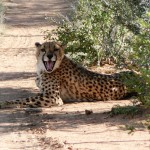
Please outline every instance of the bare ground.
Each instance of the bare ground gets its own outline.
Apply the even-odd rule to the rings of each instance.
[[[150,136],[149,132],[145,127],[145,121],[146,117],[145,114],[139,114],[134,117],[126,116],[120,116],[110,117],[108,113],[104,113],[108,111],[116,104],[125,105],[132,103],[128,100],[123,100],[121,101],[98,102],[94,103],[79,103],[67,104],[61,107],[55,107],[47,109],[38,110],[18,109],[14,109],[0,110],[0,150],[10,150],[14,149],[23,150],[21,149],[30,150],[41,150],[48,149],[46,150],[64,149],[95,150],[128,150],[132,149],[141,150],[150,150]],[[42,31],[47,29],[51,30],[55,28],[54,24],[47,22],[46,17],[51,16],[55,17],[57,13],[61,12],[65,14],[71,8],[69,2],[56,0],[44,0],[40,1],[36,0],[5,0],[4,3],[7,6],[5,18],[5,27],[3,33],[0,37],[0,101],[15,99],[31,96],[38,92],[38,90],[34,83],[35,73],[35,59],[34,55],[35,51],[34,47],[34,43],[38,41],[43,42],[43,35]],[[130,134],[126,126],[135,126],[135,132]],[[85,109],[94,111],[90,116],[85,114]],[[103,67],[99,69],[103,72]],[[107,71],[111,71],[109,67]]]

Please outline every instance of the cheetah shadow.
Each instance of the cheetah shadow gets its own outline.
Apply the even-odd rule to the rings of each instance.
[[[29,81],[26,80],[30,79],[30,80],[32,79],[33,81],[36,75],[36,73],[32,72],[14,72],[2,73],[4,72],[0,73],[0,80],[1,84],[0,89],[0,101],[9,100],[11,100],[23,98],[31,96],[34,96],[38,91],[38,89],[34,88],[29,88],[17,87],[14,83],[15,80],[16,82],[19,86],[25,83],[22,82],[24,81],[28,83]],[[10,87],[10,84],[12,84],[12,87]]]
[[[57,111],[52,111],[52,113],[42,112],[42,109],[37,109],[38,111],[29,112],[24,109],[1,109],[0,112],[0,133],[5,133],[21,131],[30,131],[28,130],[35,131],[42,130],[46,132],[46,130],[64,131],[69,133],[73,132],[77,132],[74,129],[78,128],[85,125],[87,126],[104,124],[108,126],[108,131],[110,127],[114,127],[119,125],[124,126],[128,124],[133,124],[136,126],[136,130],[142,131],[146,128],[140,123],[146,119],[145,114],[140,114],[136,116],[132,117],[125,117],[121,115],[119,116],[112,117],[109,115],[109,111],[105,111],[107,110],[105,109],[100,112],[93,113],[89,115],[87,115],[82,111],[62,112],[61,110]],[[119,129],[113,129],[114,130],[126,130],[122,128],[117,128]],[[44,108],[46,109],[50,112],[52,108]],[[107,131],[101,131],[98,133],[102,134]],[[89,134],[94,134],[93,132]],[[64,104],[63,109],[65,106]]]

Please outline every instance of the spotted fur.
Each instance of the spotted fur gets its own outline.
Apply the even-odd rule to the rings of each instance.
[[[11,101],[7,101],[0,106],[6,107],[10,106],[15,107],[17,106],[22,107],[49,107],[57,105],[61,105],[66,102],[70,102],[74,101],[79,102],[89,101],[87,102],[99,101],[116,100],[121,99],[126,96],[127,92],[126,88],[120,79],[120,74],[115,74],[109,75],[92,72],[75,63],[66,56],[64,54],[64,46],[61,45],[55,42],[46,42],[42,44],[38,43],[35,44],[37,48],[36,56],[37,60],[37,72],[38,76],[36,80],[37,85],[40,89],[41,94],[34,97],[25,98],[25,99]]]

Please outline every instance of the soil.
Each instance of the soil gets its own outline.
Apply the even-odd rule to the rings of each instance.
[[[128,100],[100,102],[85,103],[78,103],[66,104],[60,107],[56,107],[39,109],[0,109],[0,150],[10,150],[14,149],[23,150],[65,150],[63,149],[72,150],[128,150],[132,149],[141,150],[150,150],[150,135],[148,129],[145,127],[147,118],[146,117],[147,112],[138,114],[134,116],[127,116],[123,115],[115,116],[110,116],[109,112],[113,106],[118,105],[124,106],[130,104],[132,99]],[[55,24],[47,20],[48,17],[57,17],[58,12],[59,13],[67,14],[71,8],[71,1],[61,0],[39,0],[3,0],[6,7],[5,16],[5,25],[3,28],[3,33],[0,37],[0,101],[11,100],[35,95],[38,91],[34,81],[35,79],[35,66],[36,60],[34,55],[35,53],[34,42],[43,42],[44,40],[42,31],[56,28]],[[113,70],[112,67],[108,66],[104,68],[93,69],[97,71],[102,72]],[[134,130],[130,129],[133,127]]]

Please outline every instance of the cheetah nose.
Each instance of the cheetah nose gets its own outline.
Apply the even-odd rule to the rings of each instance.
[[[53,54],[47,54],[47,56],[50,60],[53,56]]]

